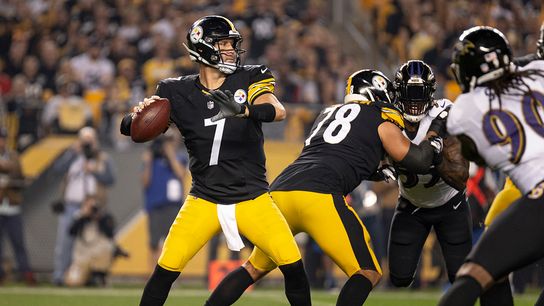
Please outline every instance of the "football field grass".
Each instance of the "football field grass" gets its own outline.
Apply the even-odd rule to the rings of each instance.
[[[24,287],[7,287],[0,289],[0,306],[115,306],[138,305],[141,289],[127,288],[85,289],[76,289],[49,287],[30,288]],[[419,306],[436,305],[441,293],[437,291],[376,291],[371,294],[365,305],[374,306]],[[282,290],[274,290],[260,289],[245,294],[235,305],[244,306],[273,306],[288,305]],[[202,306],[209,294],[207,290],[193,289],[173,289],[165,306]],[[338,293],[333,293],[313,290],[312,294],[313,306],[334,306],[336,298]],[[515,306],[532,306],[537,298],[537,293],[515,296]]]

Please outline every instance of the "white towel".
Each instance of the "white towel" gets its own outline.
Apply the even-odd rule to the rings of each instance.
[[[226,205],[216,204],[217,208],[218,218],[223,232],[226,238],[227,242],[228,248],[233,251],[239,251],[245,246],[239,234],[237,224],[236,215],[235,217],[236,204]]]

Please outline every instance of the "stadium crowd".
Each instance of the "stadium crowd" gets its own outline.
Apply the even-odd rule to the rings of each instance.
[[[443,0],[426,1],[422,0],[389,0],[385,1],[361,0],[360,4],[363,9],[371,12],[373,29],[372,34],[377,44],[377,49],[382,50],[386,60],[390,65],[395,66],[409,59],[420,59],[431,65],[437,76],[437,96],[444,96],[452,101],[460,92],[449,72],[449,65],[451,61],[451,49],[462,31],[474,25],[485,25],[495,27],[506,35],[512,47],[515,56],[519,56],[529,53],[534,53],[538,30],[544,17],[541,0],[527,0],[517,1],[495,0],[476,1],[458,0],[453,1]]]
[[[296,104],[330,104],[341,99],[346,75],[355,68],[347,58],[337,51],[338,39],[328,28],[322,15],[326,5],[324,1],[224,1],[182,1],[169,4],[163,1],[84,1],[4,1],[1,5],[0,19],[1,23],[0,41],[3,47],[0,51],[0,98],[2,102],[2,124],[8,126],[10,145],[21,151],[45,135],[57,132],[75,133],[80,127],[92,123],[100,132],[101,139],[107,144],[127,145],[123,139],[116,136],[119,117],[136,103],[154,92],[157,81],[163,78],[195,72],[195,68],[180,46],[186,39],[186,30],[192,21],[205,14],[221,14],[231,17],[244,37],[245,63],[265,63],[273,69],[276,77],[281,84],[277,93],[281,100]]]

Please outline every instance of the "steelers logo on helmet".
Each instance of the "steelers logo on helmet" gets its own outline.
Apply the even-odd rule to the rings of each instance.
[[[241,104],[245,103],[247,99],[247,95],[246,91],[242,89],[238,89],[234,94],[234,99],[237,103]]]
[[[202,37],[204,32],[201,26],[195,26],[191,31],[190,35],[190,39],[193,44],[196,44]]]
[[[387,89],[387,82],[383,77],[379,75],[375,75],[374,77],[373,75],[372,82],[373,86],[381,90],[386,91]]]

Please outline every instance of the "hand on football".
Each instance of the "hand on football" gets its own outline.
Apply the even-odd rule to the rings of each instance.
[[[148,98],[144,98],[144,101],[138,103],[138,105],[133,108],[132,116],[134,117],[135,115],[139,113],[146,107],[153,103],[158,99],[161,97],[154,95]]]
[[[242,115],[245,111],[245,106],[236,102],[232,93],[228,90],[223,91],[219,90],[212,90],[207,96],[216,103],[219,107],[219,113],[212,117],[210,121],[214,122],[222,119]]]

